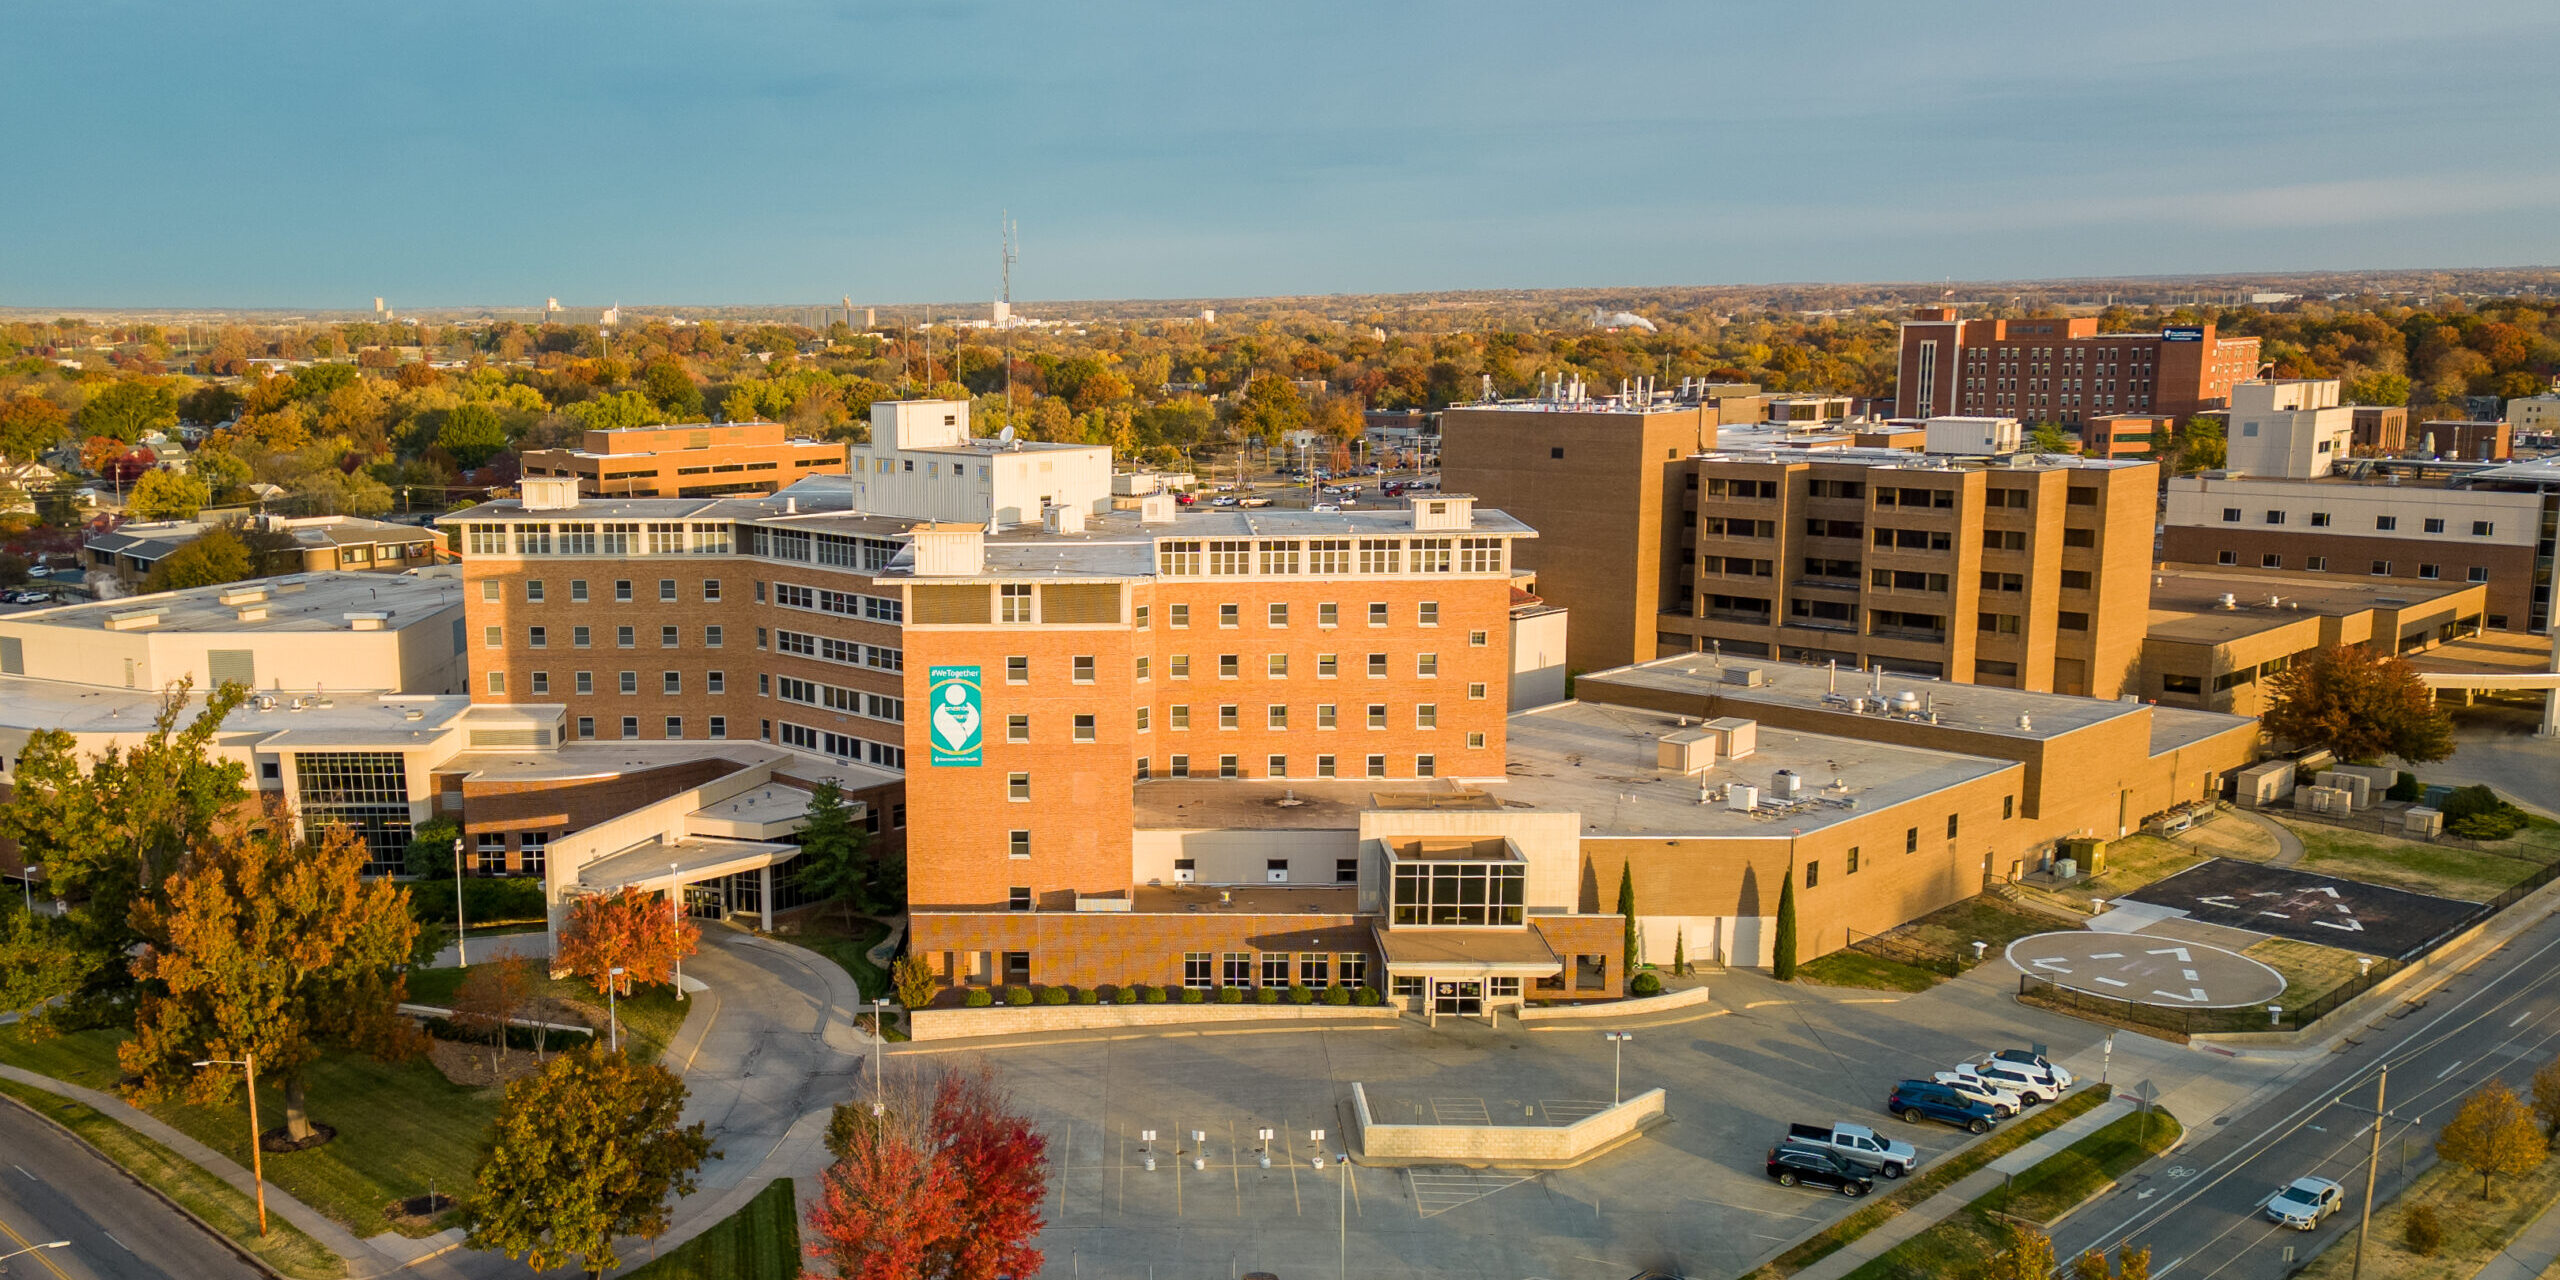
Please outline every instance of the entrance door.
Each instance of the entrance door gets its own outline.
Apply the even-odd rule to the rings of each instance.
[[[717,919],[724,917],[726,904],[721,882],[715,881],[707,883],[684,885],[685,914],[694,918]]]
[[[1479,980],[1434,980],[1434,1012],[1440,1014],[1473,1016],[1482,1014],[1482,994],[1483,983]]]

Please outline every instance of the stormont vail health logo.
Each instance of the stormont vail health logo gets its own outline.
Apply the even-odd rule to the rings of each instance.
[[[929,668],[928,693],[931,708],[929,719],[930,764],[937,767],[978,767],[981,763],[983,724],[981,670],[978,666],[934,666]]]

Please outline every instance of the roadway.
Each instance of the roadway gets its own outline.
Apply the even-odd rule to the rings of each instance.
[[[2149,1245],[2154,1280],[2277,1280],[2328,1245],[2352,1249],[2373,1140],[2372,1119],[2377,1073],[2389,1069],[2386,1123],[2375,1203],[2385,1204],[2432,1160],[2434,1134],[2464,1095],[2494,1077],[2530,1098],[2530,1074],[2560,1048],[2560,918],[2547,918],[2437,989],[2418,1010],[2399,1006],[2353,1034],[2351,1044],[2242,1114],[2190,1118],[2191,1140],[2162,1168],[2138,1176],[2067,1218],[2053,1233],[2058,1257],[2066,1260],[2093,1246]],[[2299,1232],[2268,1222],[2259,1211],[2275,1189],[2305,1174],[2331,1178],[2347,1188],[2345,1207],[2315,1231]]]
[[[261,1273],[132,1179],[44,1121],[12,1103],[0,1102],[0,1255],[45,1242],[68,1240],[69,1248],[35,1251],[0,1263],[0,1274],[15,1280],[259,1280]]]

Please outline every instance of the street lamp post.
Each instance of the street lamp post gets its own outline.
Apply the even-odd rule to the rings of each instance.
[[[254,1053],[245,1053],[242,1060],[203,1060],[192,1063],[198,1069],[219,1065],[243,1065],[247,1085],[249,1118],[251,1126],[251,1150],[260,1236],[268,1234],[262,1163],[262,1134],[259,1122],[255,1090]]]
[[[608,969],[608,982],[610,1046],[613,1051],[618,1052],[618,984],[625,970],[619,966]]]
[[[68,1248],[72,1242],[66,1240],[29,1245],[6,1254],[0,1254],[0,1262],[19,1256],[41,1250],[50,1250]]]
[[[467,969],[467,927],[464,920],[463,887],[464,839],[458,835],[454,840],[452,847],[456,886],[457,937],[456,941],[458,965]]]
[[[682,884],[679,878],[679,863],[670,861],[670,880],[671,922],[680,933],[683,916]],[[676,999],[680,1002],[686,999],[681,979],[681,957],[679,953],[673,961],[673,983]]]
[[[1621,1102],[1621,1087],[1623,1068],[1623,1045],[1633,1038],[1632,1032],[1612,1031],[1604,1033],[1606,1039],[1615,1046],[1616,1058],[1613,1074],[1613,1108]]]

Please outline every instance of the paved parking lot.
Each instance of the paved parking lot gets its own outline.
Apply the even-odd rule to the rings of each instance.
[[[2355,881],[2228,859],[2214,859],[2124,895],[2132,900],[2185,911],[2190,919],[2388,958],[2406,959],[2482,910],[2479,904],[2397,890]]]
[[[1248,1034],[1205,1032],[1117,1039],[1096,1035],[988,1050],[922,1045],[891,1056],[892,1070],[987,1062],[1044,1130],[1058,1171],[1049,1208],[1048,1275],[1081,1277],[1234,1277],[1259,1269],[1290,1279],[1333,1274],[1341,1247],[1352,1277],[1466,1276],[1618,1280],[1651,1267],[1693,1276],[1730,1277],[1851,1205],[1838,1195],[1770,1184],[1761,1166],[1768,1146],[1789,1120],[1867,1122],[1937,1158],[1970,1138],[1949,1126],[1903,1124],[1878,1109],[1891,1084],[2000,1044],[2043,1043],[2065,1056],[2095,1044],[2098,1028],[2014,1003],[2006,976],[1969,977],[1911,998],[1845,989],[1779,986],[1755,974],[1719,977],[1715,1006],[1636,1031],[1625,1052],[1624,1091],[1665,1087],[1672,1123],[1581,1168],[1532,1174],[1455,1168],[1341,1169],[1350,1083],[1361,1082],[1382,1118],[1561,1124],[1606,1104],[1614,1059],[1598,1030],[1540,1031],[1464,1024]],[[2172,1072],[2203,1059],[2161,1047]],[[2131,1056],[2118,1044],[2119,1081]]]

